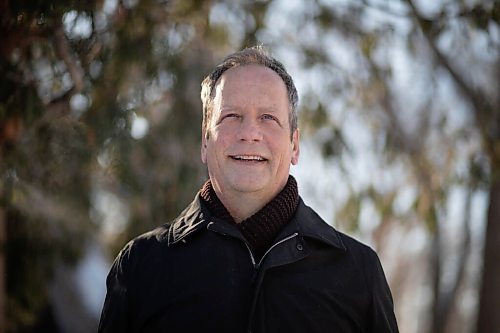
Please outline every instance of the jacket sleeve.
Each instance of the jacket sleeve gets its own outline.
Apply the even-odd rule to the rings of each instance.
[[[370,332],[379,332],[390,333],[399,332],[395,315],[393,301],[390,289],[387,282],[384,272],[377,254],[373,251],[371,251],[371,261],[369,277],[372,292],[371,295],[370,316],[371,328]]]
[[[98,329],[98,333],[102,333],[121,332],[125,333],[130,331],[127,299],[130,282],[127,275],[131,269],[130,255],[132,244],[131,242],[124,247],[115,260],[111,268],[106,280],[107,293],[102,311]]]

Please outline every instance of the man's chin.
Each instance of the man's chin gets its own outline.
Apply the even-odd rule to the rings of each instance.
[[[262,180],[262,178],[260,179],[243,179],[245,180],[240,179],[237,181],[233,182],[232,187],[236,192],[245,193],[249,193],[247,194],[259,192],[265,189],[266,185]]]
[[[263,186],[257,186],[259,185],[254,183],[252,184],[237,184],[234,186],[233,187],[236,192],[239,192],[243,194],[248,194],[260,192],[263,188]]]

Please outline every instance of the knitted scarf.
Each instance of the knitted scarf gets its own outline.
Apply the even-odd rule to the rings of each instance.
[[[213,215],[227,222],[235,224],[239,229],[247,241],[257,261],[260,259],[268,248],[272,245],[271,243],[276,237],[282,227],[288,223],[295,213],[299,202],[297,183],[293,176],[289,176],[287,183],[281,192],[261,209],[253,215],[237,224],[233,218],[217,196],[213,188],[210,179],[205,182],[200,191],[201,198]]]

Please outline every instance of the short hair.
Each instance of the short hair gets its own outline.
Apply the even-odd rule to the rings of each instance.
[[[292,136],[297,127],[297,114],[298,94],[292,78],[288,73],[282,63],[271,56],[264,47],[259,45],[241,50],[226,57],[221,64],[217,65],[213,71],[203,79],[201,86],[201,99],[203,106],[203,116],[202,127],[206,138],[208,138],[209,130],[209,123],[212,116],[213,103],[215,91],[215,87],[219,79],[223,74],[227,70],[234,67],[254,64],[263,66],[272,70],[280,76],[286,86],[289,104],[289,122]]]

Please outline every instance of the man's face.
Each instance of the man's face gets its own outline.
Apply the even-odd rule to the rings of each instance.
[[[288,179],[290,164],[297,164],[299,154],[298,129],[290,137],[289,106],[286,87],[280,76],[267,67],[255,65],[232,67],[222,75],[216,86],[212,116],[208,125],[208,139],[204,132],[201,152],[202,161],[207,164],[210,178],[215,189],[226,195],[230,195],[244,192],[259,195],[269,200],[276,196],[286,183]]]

